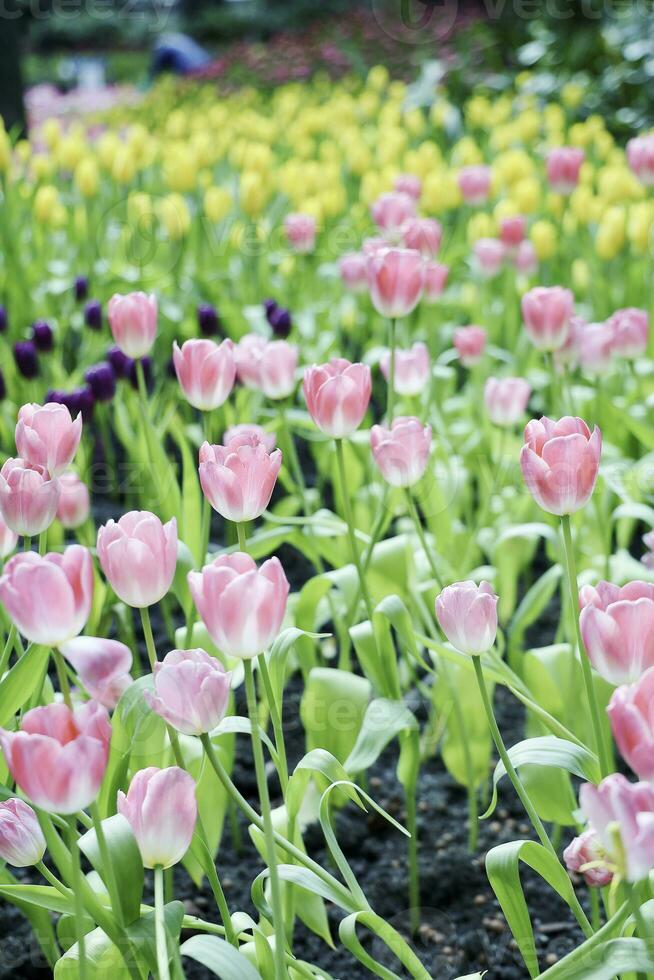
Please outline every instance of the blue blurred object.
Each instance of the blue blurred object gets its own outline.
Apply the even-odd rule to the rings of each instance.
[[[151,69],[154,75],[167,71],[184,75],[200,70],[212,62],[212,57],[199,45],[191,38],[181,33],[171,33],[161,35],[153,49]]]

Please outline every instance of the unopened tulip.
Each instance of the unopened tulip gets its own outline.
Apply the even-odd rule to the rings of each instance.
[[[489,377],[485,383],[484,392],[484,400],[487,413],[491,421],[496,425],[504,427],[515,425],[522,418],[531,394],[531,387],[525,379],[512,377],[499,379],[494,377]]]
[[[646,310],[632,307],[618,310],[611,316],[607,322],[612,327],[614,336],[613,343],[614,354],[631,360],[640,357],[647,351],[649,335],[649,315]]]
[[[219,407],[225,402],[233,387],[236,375],[236,367],[232,340],[226,339],[219,345],[209,339],[192,339],[184,342],[181,348],[174,341],[173,346],[173,362],[178,381],[189,404],[202,411],[210,411]]]
[[[654,585],[640,581],[633,581],[621,588],[608,582],[600,582],[596,587],[586,586],[580,590],[580,625],[585,648],[590,661],[601,676],[612,684],[628,684],[637,681],[649,668],[654,666]]]
[[[87,486],[75,472],[68,472],[61,475],[59,481],[60,494],[56,514],[63,527],[69,529],[74,529],[79,527],[88,519],[90,511],[90,496]]]
[[[144,868],[170,868],[183,858],[191,843],[195,829],[198,813],[195,782],[191,776],[181,768],[174,766],[163,769],[151,767],[138,771],[132,778],[127,795],[119,790],[117,796],[117,810],[127,820],[137,842]]]
[[[210,732],[220,724],[226,713],[229,701],[231,676],[217,659],[201,649],[173,650],[166,655],[163,661],[156,664],[154,670],[154,695],[147,691],[143,694],[150,707],[175,729],[183,734],[196,736]]]
[[[93,569],[90,551],[79,545],[71,545],[62,552],[40,556],[31,551],[16,555],[8,561],[0,578],[0,599],[19,631],[31,642],[47,646],[56,647],[80,633],[90,614],[93,595]]]
[[[0,802],[0,859],[15,867],[28,867],[40,863],[46,850],[46,842],[37,817],[33,809],[19,797]]]
[[[0,729],[0,743],[12,778],[34,805],[47,812],[68,815],[87,808],[97,797],[104,775],[108,758],[111,729],[106,709],[95,701],[89,701],[72,710],[62,703],[54,703],[32,709],[23,716],[20,730],[12,732]]]
[[[420,253],[411,249],[389,248],[380,250],[369,257],[367,269],[369,289],[372,302],[378,312],[389,319],[396,319],[409,315],[417,305],[421,297],[424,286],[425,274],[425,263]]]
[[[606,373],[610,367],[613,359],[614,351],[615,332],[612,325],[608,322],[589,323],[584,325],[577,331],[576,344],[579,361],[582,370],[591,375],[601,375]]]
[[[177,537],[177,525],[175,517],[163,525],[158,517],[148,511],[131,511],[122,516],[117,523],[111,520],[99,528],[97,539],[97,553],[102,569],[117,596],[130,607],[144,608],[159,602],[170,589],[175,574],[178,544]]]
[[[502,220],[500,228],[500,240],[507,250],[515,251],[525,238],[526,228],[526,219],[522,216],[510,216]]]
[[[371,397],[371,375],[369,366],[359,363],[352,364],[345,359],[334,358],[329,362],[320,366],[314,365],[304,370],[303,389],[309,413],[320,430],[331,437],[338,439],[349,436],[357,429],[364,417]]]
[[[9,527],[1,516],[0,517],[0,560],[4,560],[15,550],[18,540],[18,534]],[[0,513],[1,515],[1,497],[0,499]]]
[[[414,417],[397,417],[389,428],[379,425],[372,426],[370,437],[371,447],[374,460],[382,476],[392,487],[411,487],[421,479],[427,467],[431,446],[431,427],[423,425],[419,419]]]
[[[506,255],[506,248],[500,240],[495,238],[481,238],[474,243],[473,250],[474,265],[476,270],[481,277],[485,279],[490,279],[494,277],[501,271]]]
[[[413,174],[404,173],[397,176],[394,182],[394,191],[401,193],[406,194],[416,202],[420,199],[422,191],[422,183],[419,177]]]
[[[461,193],[466,203],[470,205],[479,205],[485,202],[488,198],[491,186],[491,171],[489,167],[482,165],[467,166],[458,172],[458,185]]]
[[[142,358],[150,352],[155,341],[157,330],[157,304],[156,297],[142,292],[133,292],[126,295],[114,294],[108,302],[108,318],[114,341],[123,353],[133,359]]]
[[[565,864],[569,871],[583,874],[587,885],[591,887],[603,887],[611,883],[614,874],[608,864],[607,854],[596,831],[589,829],[573,839],[563,852],[563,857]]]
[[[16,534],[31,537],[39,534],[48,528],[55,518],[60,495],[59,481],[51,478],[43,467],[31,464],[21,459],[9,458],[0,469],[0,512],[6,525]]]
[[[74,669],[85,689],[92,698],[111,710],[115,707],[120,697],[133,681],[130,675],[132,663],[132,653],[124,643],[115,640],[98,637],[79,636],[61,645],[61,652]]]
[[[72,461],[78,448],[82,431],[82,418],[80,414],[73,420],[67,407],[60,404],[49,403],[43,406],[32,404],[23,405],[19,412],[15,435],[17,449],[21,458],[34,465],[43,467],[53,478],[65,471]]]
[[[471,581],[464,581],[445,587],[436,599],[435,608],[437,619],[447,639],[459,651],[473,656],[482,654],[490,650],[495,641],[498,623],[497,614],[497,603],[498,599],[489,583],[483,580],[479,585]]]
[[[276,443],[275,434],[268,432],[261,426],[254,423],[240,423],[229,428],[224,432],[222,444],[226,446],[238,439],[239,444],[252,444],[253,439],[265,446],[265,447],[270,454],[275,447]]]
[[[654,787],[647,783],[630,783],[621,773],[614,773],[603,779],[599,786],[587,783],[581,786],[580,801],[581,808],[591,827],[596,832],[612,866],[629,882],[636,882],[645,878],[654,867]]]
[[[566,195],[570,194],[578,184],[580,171],[585,155],[583,149],[572,147],[559,147],[551,150],[547,157],[547,177],[550,185],[555,193]]]
[[[299,353],[297,347],[284,340],[277,340],[268,342],[258,363],[258,377],[260,389],[266,397],[275,400],[283,399],[292,394],[296,386],[296,371]]]
[[[449,266],[434,262],[426,262],[424,268],[424,279],[423,298],[424,302],[430,305],[437,302],[444,291],[449,273]]]
[[[408,220],[403,228],[402,236],[405,247],[419,252],[426,258],[435,258],[439,251],[441,244],[443,232],[442,225],[435,219],[415,217]]]
[[[538,268],[538,259],[536,251],[533,244],[529,239],[524,239],[518,246],[513,256],[513,263],[518,272],[524,275],[529,276],[535,273]]]
[[[477,364],[481,359],[485,351],[487,335],[485,329],[475,325],[458,328],[454,331],[453,342],[455,348],[463,365],[467,367],[471,367]]]
[[[238,437],[235,441],[224,446],[204,442],[199,452],[199,474],[203,492],[213,508],[227,520],[237,523],[253,520],[261,515],[269,504],[282,462],[282,452],[276,448],[271,454],[255,435],[246,442],[243,437]]]
[[[188,577],[189,586],[198,611],[214,643],[226,655],[249,660],[260,654],[276,639],[283,621],[290,587],[278,558],[269,559],[258,568],[250,556],[240,551],[231,555],[222,555],[203,568],[201,572],[189,572]]]
[[[601,452],[601,433],[598,427],[594,428],[592,436],[586,423],[581,419],[567,416],[555,421],[543,416],[540,420],[530,420],[525,429],[525,443],[521,449],[520,463],[524,480],[529,491],[542,509],[554,515],[561,516],[573,513],[583,507],[591,497],[597,477]]]
[[[392,241],[388,238],[378,236],[374,236],[363,239],[361,253],[367,258],[377,253],[379,251],[394,247]]]
[[[654,134],[648,134],[630,139],[627,144],[626,151],[628,165],[644,186],[654,186]]]
[[[366,291],[368,287],[367,264],[367,257],[364,253],[353,252],[342,256],[339,261],[338,265],[341,278],[345,286],[353,292],[362,292]]]
[[[408,350],[395,349],[395,363],[394,384],[395,392],[403,396],[412,397],[421,393],[429,381],[430,369],[430,361],[428,349],[424,343],[418,341]],[[389,381],[390,371],[390,351],[385,351],[380,360],[380,367],[385,379]]]
[[[644,672],[639,680],[632,686],[623,685],[614,691],[607,709],[615,742],[622,756],[639,778],[654,783],[654,666]]]
[[[379,229],[388,235],[395,236],[401,232],[403,226],[407,220],[415,216],[415,202],[409,195],[399,192],[389,192],[381,195],[372,205],[371,212],[373,220]]]
[[[525,329],[534,346],[542,351],[555,351],[564,345],[569,333],[574,301],[572,291],[562,287],[541,287],[534,287],[522,297],[522,312]]]
[[[259,364],[267,345],[267,341],[263,336],[251,333],[244,336],[234,348],[234,355],[238,380],[248,388],[259,388]]]
[[[315,246],[316,230],[316,221],[314,217],[308,214],[297,213],[290,214],[285,218],[284,227],[288,243],[295,251],[302,254],[312,252]]]

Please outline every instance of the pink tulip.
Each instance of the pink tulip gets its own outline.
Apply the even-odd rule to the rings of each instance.
[[[378,236],[365,238],[362,243],[362,253],[366,258],[366,259],[375,254],[379,251],[388,249],[393,247],[393,244],[390,239]]]
[[[580,590],[580,625],[585,648],[590,661],[601,676],[612,684],[628,684],[637,681],[649,668],[654,666],[654,585],[639,581],[633,581],[621,588],[607,582],[600,582],[596,587],[586,586]]]
[[[606,373],[610,367],[613,359],[614,349],[615,332],[609,321],[602,323],[590,323],[582,326],[577,330],[576,343],[580,366],[585,373],[593,375],[601,375]]]
[[[538,259],[533,243],[528,239],[524,239],[518,246],[513,257],[513,263],[518,272],[527,276],[533,275],[538,270]]]
[[[415,216],[415,202],[408,194],[396,192],[389,192],[381,195],[372,205],[371,212],[373,220],[380,230],[393,237],[399,234],[406,221]]]
[[[554,363],[560,371],[565,366],[572,369],[578,365],[580,360],[579,353],[580,336],[584,329],[587,325],[587,321],[581,316],[575,315],[570,318],[568,335],[564,344],[553,353]]]
[[[296,372],[299,353],[297,347],[284,340],[278,340],[267,343],[258,366],[259,386],[264,395],[270,399],[277,400],[286,398],[292,394],[296,386]]]
[[[264,651],[277,637],[283,621],[290,587],[278,558],[267,559],[258,569],[250,555],[240,552],[229,555],[222,555],[203,568],[201,572],[189,572],[188,577],[189,587],[198,611],[214,643],[225,655],[244,659],[251,659]]]
[[[111,520],[99,528],[97,539],[97,554],[104,573],[117,596],[130,607],[144,608],[159,602],[170,589],[175,574],[178,544],[176,519],[172,518],[164,526],[157,516],[147,511],[131,511],[122,516],[117,523]]]
[[[621,755],[640,779],[654,782],[654,666],[643,673],[639,680],[632,686],[621,686],[614,691],[607,709],[614,738]]]
[[[183,734],[196,736],[210,732],[220,724],[226,714],[229,702],[231,676],[217,659],[201,649],[173,650],[166,655],[163,661],[155,665],[154,674],[155,693],[144,692],[144,696],[150,707],[175,729]]]
[[[489,167],[483,165],[467,166],[458,172],[458,185],[461,193],[466,203],[470,205],[479,205],[485,202],[488,198],[491,187],[491,171]]]
[[[353,292],[362,292],[366,291],[368,286],[367,265],[367,258],[365,254],[357,252],[353,252],[345,254],[341,257],[338,264],[340,276],[342,281],[347,288]]]
[[[371,375],[369,366],[359,363],[352,364],[345,359],[334,358],[329,362],[320,366],[314,365],[304,370],[303,389],[309,413],[320,430],[331,437],[338,439],[346,437],[356,430],[363,420],[371,397]]]
[[[571,514],[583,507],[589,500],[594,488],[598,473],[601,451],[601,432],[596,426],[592,434],[583,419],[566,416],[557,421],[544,417],[530,421],[525,428],[525,444],[521,449],[520,463],[524,480],[529,491],[542,509],[557,516]]]
[[[417,417],[397,417],[389,428],[379,425],[373,425],[370,434],[371,449],[375,463],[386,482],[395,487],[410,487],[417,483],[423,476],[427,466],[431,447],[431,427],[423,425]]]
[[[106,709],[94,701],[89,701],[72,710],[62,703],[54,703],[32,709],[23,716],[20,730],[12,732],[0,729],[0,743],[12,778],[35,806],[48,812],[69,815],[86,808],[95,800],[103,780],[108,758],[111,729]]]
[[[37,817],[33,809],[20,798],[12,798],[0,803],[0,858],[15,867],[26,867],[35,865],[41,861],[46,849],[46,842]]]
[[[47,471],[42,467],[28,463],[21,459],[9,458],[0,469],[0,512],[5,523],[16,534],[31,537],[39,534],[51,525],[55,517],[60,496],[59,480],[49,478]]]
[[[489,582],[483,581],[478,585],[471,581],[456,582],[442,590],[435,602],[436,617],[448,641],[458,650],[471,656],[480,655],[490,650],[495,642],[498,622],[497,615],[497,598]]]
[[[525,238],[526,230],[526,219],[522,216],[511,216],[502,220],[500,230],[500,240],[505,247],[510,250],[516,250]]]
[[[198,813],[195,782],[189,774],[180,768],[174,766],[163,769],[151,767],[138,771],[132,778],[127,795],[119,790],[117,796],[117,811],[128,821],[138,845],[144,868],[171,867],[181,861],[190,846],[195,829]]]
[[[628,164],[641,183],[647,186],[654,186],[654,134],[641,135],[628,141],[626,149]]]
[[[426,258],[435,258],[439,251],[441,244],[443,232],[442,225],[435,219],[415,217],[408,220],[403,229],[403,243],[406,248],[418,251]]]
[[[424,343],[418,341],[408,350],[395,349],[395,360],[394,390],[402,396],[413,397],[423,391],[428,382],[430,373],[430,361],[428,349]],[[390,374],[390,352],[385,350],[380,361],[380,367],[384,377],[388,382]]]
[[[276,441],[274,433],[267,432],[263,427],[253,423],[241,423],[228,428],[223,435],[223,446],[227,446],[236,440],[245,445],[252,444],[253,439],[263,445],[270,454],[275,447]]]
[[[591,887],[603,887],[611,883],[613,876],[613,872],[609,866],[606,852],[597,833],[590,828],[574,839],[563,852],[563,859],[569,871],[583,874],[587,885]]]
[[[219,407],[225,402],[233,387],[236,375],[236,368],[233,350],[234,346],[231,340],[226,339],[219,345],[209,339],[192,339],[184,342],[181,348],[174,341],[173,346],[173,361],[178,381],[189,404],[202,411],[210,411]]]
[[[417,203],[420,199],[422,191],[422,183],[419,177],[415,175],[405,173],[397,176],[394,182],[394,190],[399,193],[402,193],[407,195]]]
[[[395,319],[406,316],[417,306],[423,291],[425,275],[425,263],[419,252],[410,249],[390,248],[381,250],[370,256],[367,267],[368,281],[372,303],[380,314],[390,319]]]
[[[314,250],[316,234],[316,221],[314,217],[310,215],[299,213],[287,215],[284,222],[284,227],[288,243],[297,253],[308,253]]]
[[[119,641],[99,637],[79,636],[62,644],[61,651],[75,671],[85,689],[91,697],[110,710],[114,708],[123,693],[132,682],[130,672],[132,665],[132,654],[128,647]]]
[[[33,465],[41,466],[53,477],[57,477],[64,472],[73,460],[80,441],[82,430],[82,417],[79,413],[73,422],[68,408],[61,404],[49,403],[43,406],[32,404],[23,405],[19,412],[15,434],[16,444],[20,457]]]
[[[124,354],[133,359],[141,358],[149,353],[155,341],[157,330],[157,301],[154,295],[147,295],[143,292],[133,292],[126,295],[114,294],[108,302],[108,318],[114,341]]]
[[[90,551],[79,545],[71,545],[61,553],[51,553],[42,557],[31,551],[16,555],[8,561],[0,578],[0,599],[20,632],[32,643],[56,647],[80,633],[90,614],[93,595],[93,568]]]
[[[580,170],[584,161],[585,155],[582,149],[571,147],[558,147],[550,151],[547,157],[547,177],[550,185],[556,193],[566,195],[570,194],[578,184]]]
[[[574,301],[572,291],[562,287],[534,287],[522,297],[522,312],[525,329],[529,337],[536,348],[543,351],[555,351],[564,345],[569,333]]]
[[[236,373],[239,381],[247,387],[255,389],[259,387],[259,364],[267,345],[266,339],[260,335],[251,333],[244,336],[234,348],[234,354],[236,365]]]
[[[282,453],[278,448],[270,454],[264,445],[254,436],[247,442],[241,437],[226,446],[214,445],[204,442],[199,452],[199,474],[203,492],[213,508],[227,520],[237,523],[253,520],[260,516],[269,504],[282,462]]]
[[[491,421],[496,425],[506,427],[514,425],[522,418],[531,394],[531,386],[525,379],[511,377],[499,379],[490,376],[485,383],[484,392],[484,400],[487,413]]]
[[[582,785],[580,792],[580,806],[592,829],[596,832],[612,866],[629,882],[637,882],[648,876],[649,871],[654,867],[654,787],[647,783],[630,783],[622,774],[614,773],[603,779],[598,787],[588,783]]]
[[[457,328],[454,332],[453,341],[454,346],[457,351],[462,364],[466,367],[471,367],[477,364],[481,359],[485,351],[487,335],[485,329],[475,325]]]
[[[649,552],[641,558],[641,560],[644,566],[650,569],[654,569],[654,531],[651,531],[642,536],[642,540]]]
[[[613,347],[616,355],[630,359],[641,357],[647,351],[649,336],[649,315],[646,310],[632,307],[618,310],[614,312],[607,322],[612,327],[614,334]]]
[[[75,472],[66,472],[59,479],[60,495],[56,515],[64,528],[73,529],[80,527],[88,519],[90,511],[90,498],[87,486]]]
[[[490,279],[494,277],[501,271],[506,255],[506,247],[499,239],[491,238],[481,238],[474,243],[473,250],[474,265],[476,270],[481,277],[485,279]]]
[[[449,266],[433,262],[426,262],[424,268],[424,282],[423,299],[428,305],[432,305],[438,301],[445,288],[449,272]]]
[[[0,515],[0,560],[4,560],[15,550],[18,540],[18,534],[12,530]],[[0,514],[2,504],[0,495]]]

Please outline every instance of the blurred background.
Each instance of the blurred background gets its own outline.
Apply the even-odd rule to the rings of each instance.
[[[601,108],[617,130],[631,131],[651,124],[654,89],[654,10],[651,2],[626,2],[561,0],[555,4],[461,0],[367,0],[154,0],[2,0],[0,11],[0,112],[9,128],[35,122],[45,116],[106,107],[116,100],[137,98],[158,73],[201,74],[227,86],[248,84],[263,88],[325,72],[331,77],[366,72],[372,64],[385,64],[393,76],[434,88],[447,74],[449,91],[464,99],[478,83],[500,92],[519,71],[537,69],[539,90],[545,95],[569,81],[580,81],[586,92],[585,109],[589,114]]]

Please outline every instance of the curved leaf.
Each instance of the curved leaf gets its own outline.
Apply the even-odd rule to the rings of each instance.
[[[124,924],[128,924],[139,918],[144,883],[144,871],[139,849],[129,824],[123,816],[117,814],[102,821],[102,825],[115,879]],[[106,871],[101,856],[95,829],[90,829],[79,840],[79,847],[108,886]]]
[[[355,744],[344,763],[345,770],[352,775],[367,769],[377,760],[384,749],[396,735],[405,730],[415,730],[418,726],[414,715],[403,702],[384,698],[376,698],[369,703]]]
[[[356,933],[357,924],[363,925],[380,938],[398,959],[415,980],[431,980],[430,975],[407,943],[390,924],[370,910],[355,912],[343,920],[339,926],[339,936],[344,945],[370,972],[384,980],[401,980],[400,976],[376,961],[362,946]]]
[[[196,935],[185,941],[180,948],[181,955],[188,957],[204,966],[222,980],[261,980],[261,975],[248,959],[239,952],[236,948],[226,941],[216,936]]]

